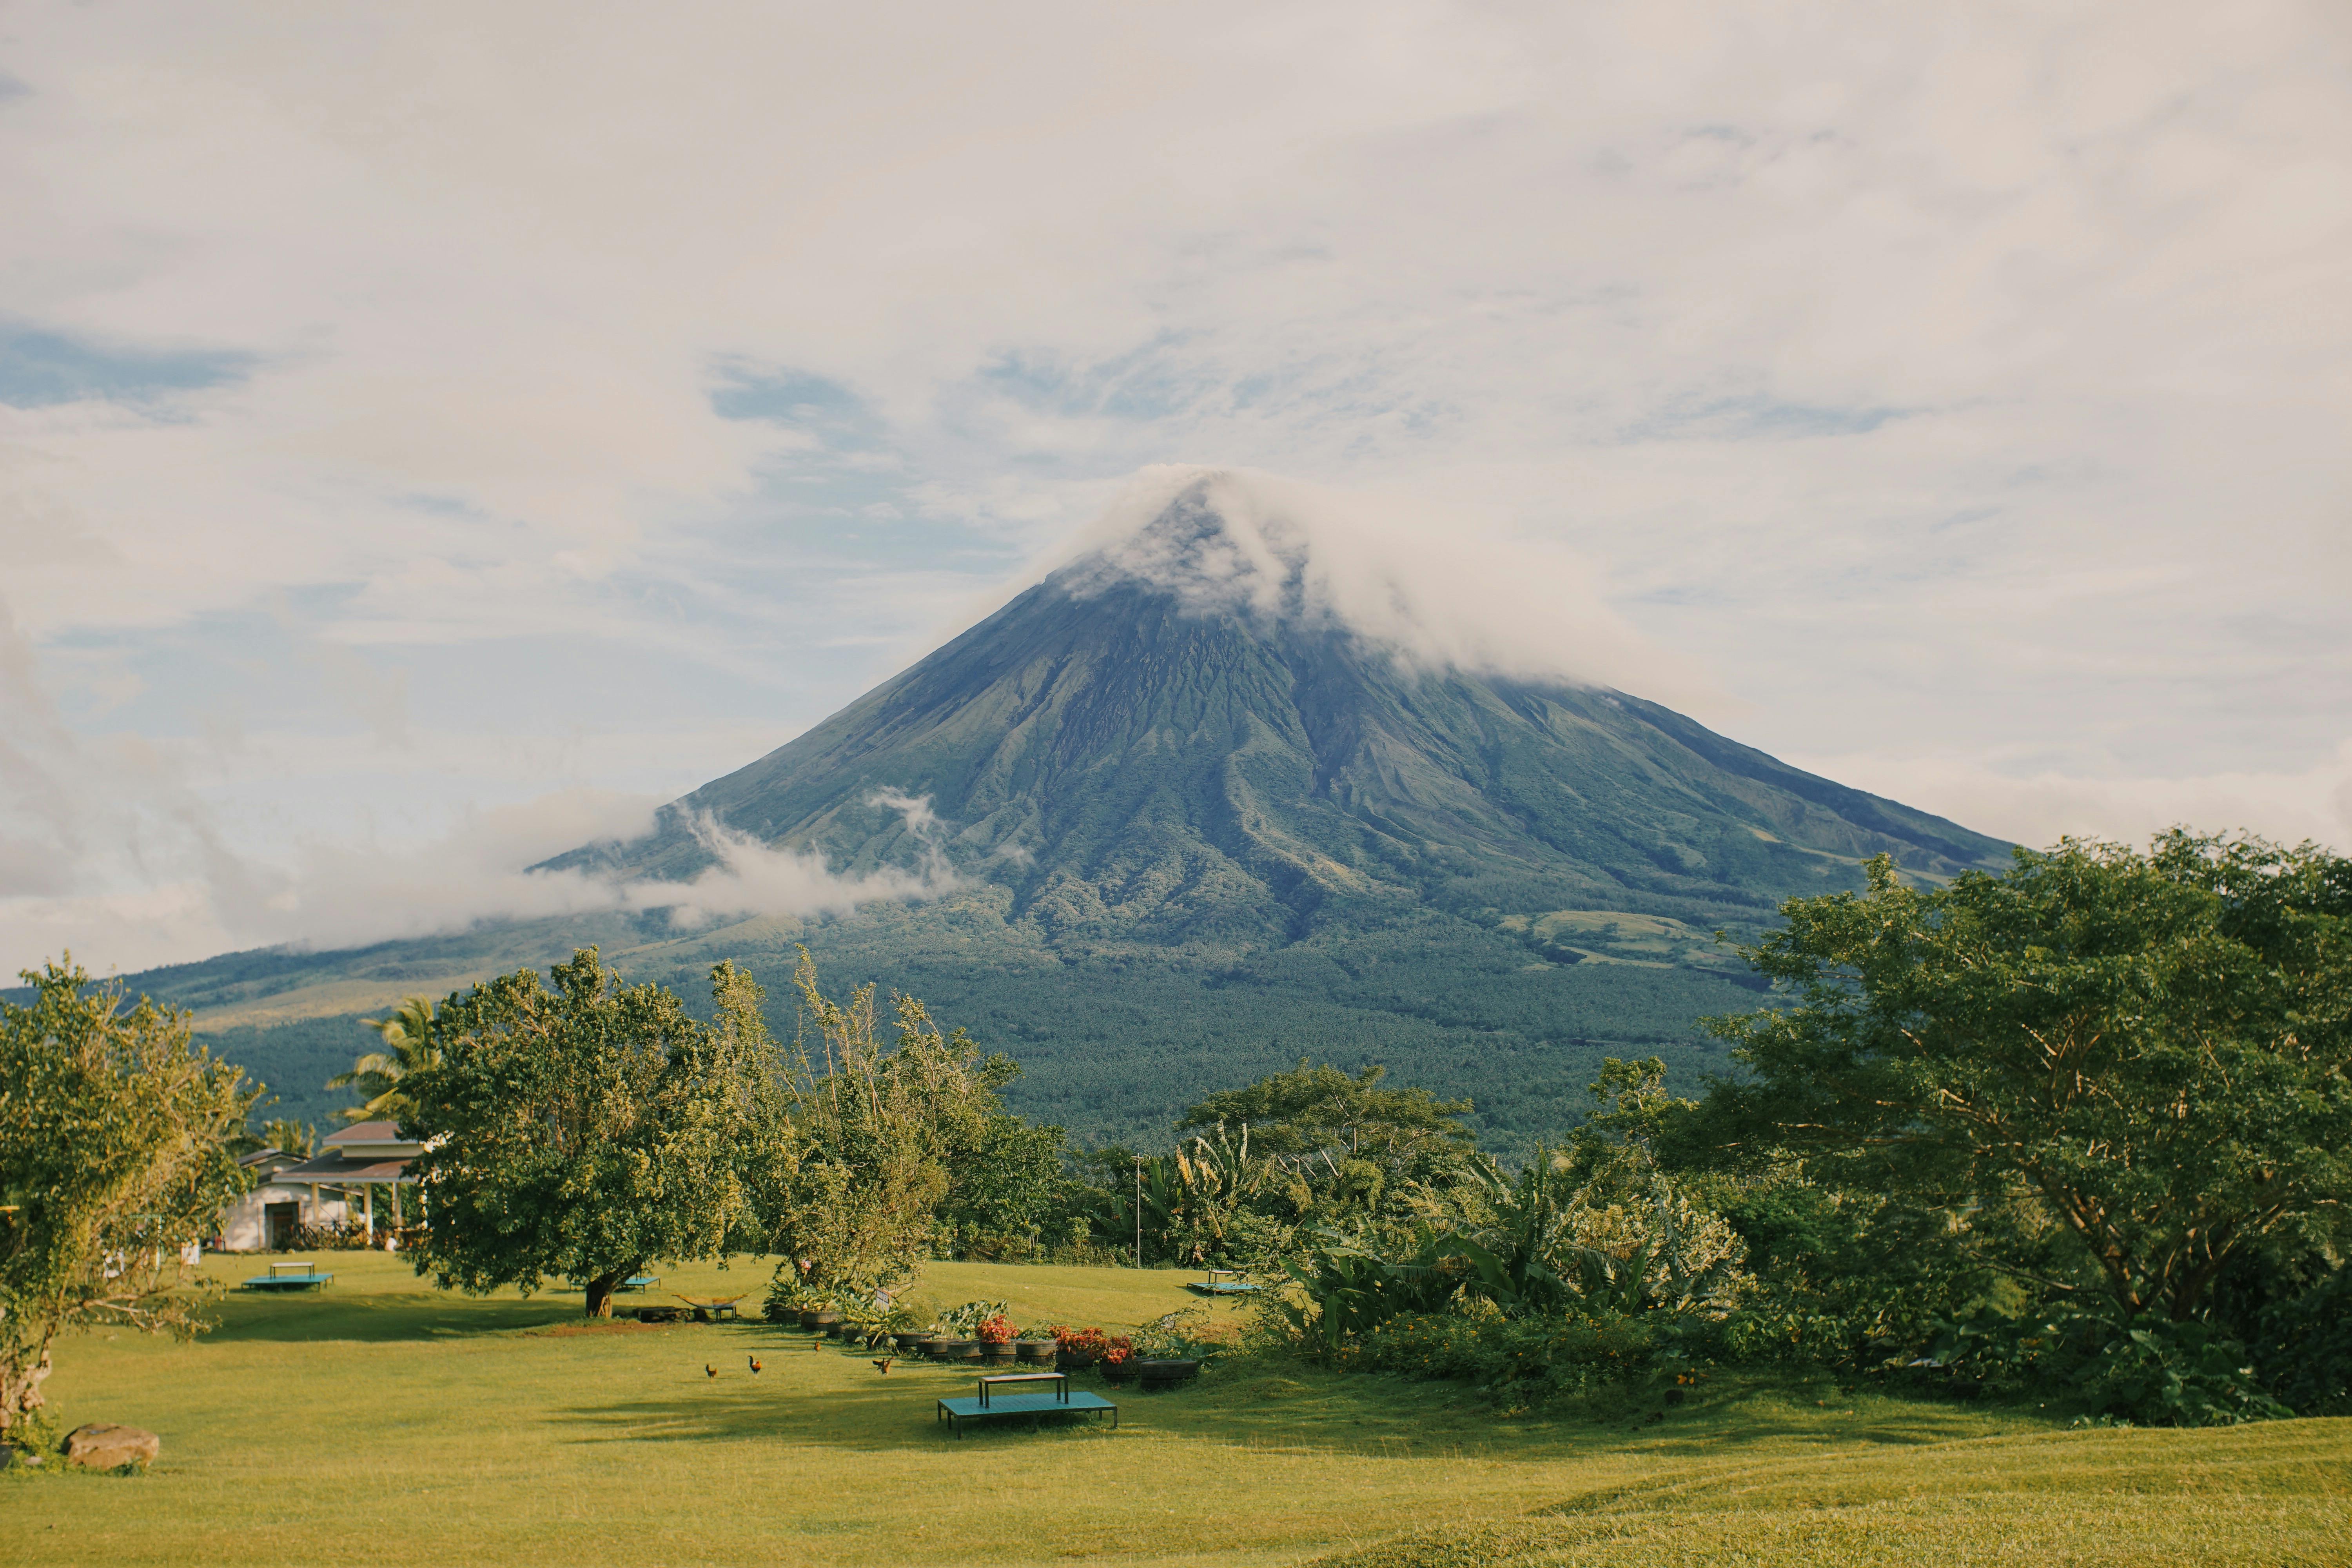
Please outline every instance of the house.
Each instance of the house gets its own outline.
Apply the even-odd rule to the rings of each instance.
[[[415,1185],[407,1172],[409,1162],[423,1152],[424,1144],[398,1137],[396,1122],[383,1121],[357,1122],[326,1137],[317,1154],[305,1161],[272,1149],[244,1157],[239,1163],[255,1173],[255,1187],[223,1214],[215,1249],[227,1251],[283,1250],[299,1247],[303,1227],[341,1226],[359,1217],[372,1236],[379,1229],[405,1223],[402,1187]]]

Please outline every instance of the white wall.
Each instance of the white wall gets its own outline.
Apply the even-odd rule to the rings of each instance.
[[[268,1241],[265,1211],[268,1205],[294,1202],[300,1205],[303,1225],[329,1225],[343,1223],[350,1212],[350,1205],[341,1199],[324,1198],[313,1205],[309,1185],[265,1184],[241,1197],[223,1211],[219,1227],[222,1252],[253,1252],[266,1249]]]

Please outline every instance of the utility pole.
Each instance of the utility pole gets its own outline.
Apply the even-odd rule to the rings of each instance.
[[[1135,1237],[1134,1265],[1139,1270],[1141,1266],[1142,1214],[1141,1209],[1141,1177],[1145,1157],[1137,1154],[1134,1158],[1135,1176]]]

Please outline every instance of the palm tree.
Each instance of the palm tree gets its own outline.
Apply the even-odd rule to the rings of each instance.
[[[288,1119],[278,1119],[263,1124],[258,1134],[262,1145],[299,1158],[309,1158],[316,1150],[316,1134],[313,1129]]]
[[[396,1120],[415,1106],[399,1086],[404,1076],[439,1064],[439,1051],[434,1041],[434,1004],[424,996],[410,996],[390,1017],[361,1021],[380,1035],[385,1049],[358,1057],[352,1069],[329,1080],[328,1089],[354,1088],[368,1098],[364,1104],[337,1112],[346,1121]]]

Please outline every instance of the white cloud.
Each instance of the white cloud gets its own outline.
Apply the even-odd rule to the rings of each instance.
[[[2320,765],[2293,773],[2229,772],[2189,777],[2081,776],[2046,770],[2016,774],[1997,771],[1979,757],[1963,754],[1919,757],[1851,753],[1787,759],[1795,764],[2034,847],[2049,847],[2063,836],[2140,844],[2173,826],[2228,834],[2252,831],[2289,845],[2309,840],[2331,847],[2352,843],[2352,740],[2346,740]]]
[[[211,854],[194,877],[127,890],[74,895],[0,897],[0,951],[22,969],[68,951],[111,972],[261,944],[329,950],[466,930],[478,921],[621,910],[667,910],[683,926],[753,914],[840,915],[874,902],[927,900],[961,886],[940,850],[940,824],[926,800],[885,794],[874,802],[900,811],[924,849],[914,868],[838,875],[814,852],[773,848],[705,818],[692,827],[716,863],[686,880],[622,879],[574,871],[530,871],[523,867],[586,843],[641,837],[652,828],[656,800],[575,790],[469,815],[455,830],[431,842],[403,846],[306,842],[285,865]]]
[[[2011,779],[2111,780],[2117,813],[2167,780],[2325,772],[2352,707],[2352,31],[2332,0],[1725,6],[1675,0],[1517,8],[1409,0],[1108,7],[1022,0],[987,8],[414,5],[381,14],[24,2],[8,15],[12,94],[0,111],[0,329],[32,326],[120,365],[83,397],[15,397],[0,358],[0,560],[47,717],[8,733],[0,897],[144,899],[121,950],[184,955],[207,856],[251,858],[257,839],[422,845],[454,828],[466,799],[512,804],[560,786],[659,793],[693,784],[621,752],[672,723],[760,737],[738,756],[675,750],[709,772],[768,749],[962,621],[954,607],[1100,510],[1137,468],[1173,459],[1284,473],[1462,525],[1402,574],[1433,605],[1481,572],[1507,588],[1471,643],[1417,616],[1448,657],[1560,663],[1699,710],[1768,749]],[[722,418],[713,390],[757,371],[830,387],[832,401]],[[141,388],[159,353],[220,372]],[[2253,792],[2245,809],[2311,821],[2298,796]],[[1328,584],[1360,613],[1385,567]],[[402,791],[436,805],[378,835]],[[68,813],[38,780],[83,780]]]
[[[1171,594],[1196,613],[1236,612],[1268,623],[1285,619],[1349,631],[1370,647],[1433,668],[1450,668],[1639,689],[1644,695],[1693,706],[1720,699],[1704,675],[1635,633],[1602,599],[1590,566],[1553,542],[1510,538],[1507,528],[1442,497],[1339,492],[1249,470],[1165,466],[1148,470],[1091,526],[1048,561],[1080,593],[1130,579]]]

